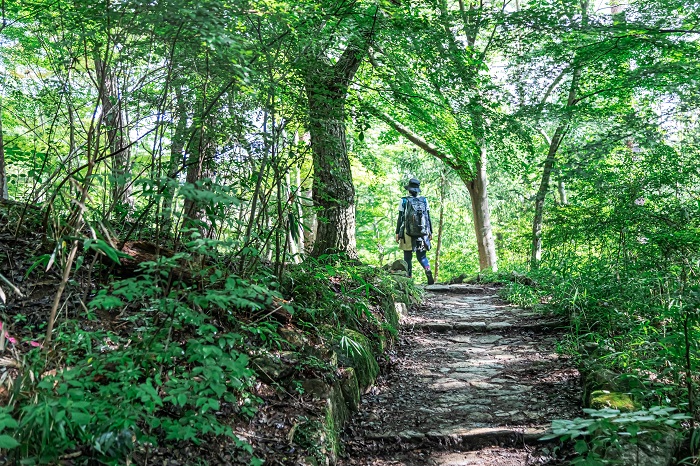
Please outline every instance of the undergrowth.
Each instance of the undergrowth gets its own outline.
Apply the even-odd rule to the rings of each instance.
[[[620,448],[618,439],[630,437],[636,442],[637,429],[644,429],[649,416],[677,409],[682,414],[672,415],[673,422],[660,423],[685,432],[698,417],[698,342],[700,338],[700,284],[680,268],[657,271],[630,270],[621,273],[604,260],[589,260],[584,264],[561,261],[556,268],[550,265],[528,273],[525,280],[507,282],[501,292],[504,298],[520,306],[556,313],[570,322],[570,329],[559,347],[574,358],[585,377],[595,381],[597,373],[607,377],[614,376],[613,385],[645,408],[624,420],[610,420],[611,413],[590,410],[587,418],[572,421],[556,421],[553,427],[562,440],[573,439],[569,426],[576,426],[576,449],[582,460],[571,464],[614,464],[602,456],[601,450]],[[687,446],[692,459],[700,444],[694,435]],[[595,388],[588,387],[591,382],[586,381],[585,393]]]
[[[290,266],[280,283],[275,275],[261,266],[257,274],[245,280],[226,267],[216,252],[227,245],[211,240],[195,239],[180,253],[140,263],[134,276],[108,282],[94,293],[84,309],[71,309],[57,325],[51,345],[22,353],[11,347],[19,359],[16,377],[2,380],[8,394],[5,406],[0,409],[0,451],[5,451],[7,461],[28,464],[49,464],[67,456],[107,464],[121,464],[135,454],[148,455],[148,451],[185,442],[199,444],[215,437],[226,437],[240,459],[259,465],[251,445],[233,435],[232,422],[253,418],[262,401],[253,390],[258,376],[250,364],[250,355],[287,348],[302,350],[286,342],[281,327],[297,327],[324,346],[338,345],[344,352],[365,351],[368,344],[376,355],[396,334],[396,321],[387,310],[394,302],[418,298],[418,292],[408,281],[394,278],[380,269],[349,262],[335,255]],[[298,354],[299,373],[320,371],[334,378],[334,370],[320,354]],[[103,255],[118,258],[105,242],[100,244]],[[3,316],[5,322],[13,320],[13,316]],[[358,332],[354,338],[348,329]]]

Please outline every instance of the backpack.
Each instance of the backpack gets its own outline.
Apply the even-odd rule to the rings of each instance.
[[[405,233],[411,237],[422,237],[430,234],[428,217],[427,202],[424,197],[411,197],[413,196],[404,198],[406,199],[404,206],[404,217]]]

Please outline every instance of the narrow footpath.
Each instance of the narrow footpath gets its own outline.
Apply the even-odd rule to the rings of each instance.
[[[496,287],[471,285],[429,286],[425,302],[404,316],[399,347],[392,369],[363,399],[363,406],[345,435],[346,455],[342,465],[365,465],[516,466],[558,463],[538,441],[554,419],[573,418],[580,415],[580,395],[578,373],[565,358],[556,353],[556,344],[562,333],[562,323],[533,312],[517,308],[498,299]]]

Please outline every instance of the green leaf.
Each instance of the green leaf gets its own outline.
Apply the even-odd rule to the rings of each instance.
[[[12,449],[17,447],[21,444],[15,440],[15,439],[8,435],[0,435],[0,449]]]
[[[71,414],[71,418],[74,422],[80,426],[84,426],[89,424],[91,422],[92,416],[86,413],[76,412],[72,412]]]

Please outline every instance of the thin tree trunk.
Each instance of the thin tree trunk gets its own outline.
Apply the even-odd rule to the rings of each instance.
[[[126,115],[120,98],[118,85],[116,77],[108,65],[99,58],[95,58],[95,66],[100,87],[99,91],[104,119],[104,123],[107,129],[108,147],[112,154],[112,171],[113,180],[111,186],[111,194],[112,200],[118,208],[129,210],[133,203],[130,186],[131,166],[128,131],[126,124]]]
[[[558,185],[558,190],[560,198],[560,201],[561,205],[568,205],[568,197],[566,189],[565,183],[563,180],[559,180]]]
[[[188,118],[186,105],[184,98],[180,89],[176,89],[176,99],[177,123],[172,138],[170,153],[170,160],[167,175],[168,181],[174,184],[179,168],[182,164],[183,154],[187,132],[188,131],[187,122]],[[172,206],[175,193],[174,186],[169,186],[163,192],[162,214],[164,219],[163,228],[167,237],[170,233],[172,218]]]
[[[4,200],[9,200],[7,177],[5,159],[4,144],[2,122],[2,106],[0,102],[0,197]]]
[[[559,147],[566,133],[571,118],[570,111],[576,103],[576,99],[578,83],[581,76],[581,68],[574,63],[574,69],[565,109],[565,114],[556,129],[554,135],[550,141],[547,156],[545,160],[541,182],[535,198],[535,212],[533,220],[532,233],[531,258],[531,268],[538,268],[542,255],[542,236],[544,204],[550,184],[551,176]],[[582,26],[586,27],[587,21],[587,15],[586,13],[588,4],[586,0],[581,2],[582,15]]]
[[[304,197],[303,204],[303,209],[305,212],[303,221],[305,226],[303,233],[305,249],[305,253],[310,253],[313,249],[315,241],[318,222],[316,211],[313,206],[313,202],[308,200],[313,198],[313,190],[307,190],[302,193]]]
[[[440,196],[440,203],[437,238],[435,255],[434,278],[437,282],[439,276],[440,266],[440,256],[444,224],[444,207],[446,195],[446,173],[444,170],[441,177]]]
[[[205,99],[207,88],[206,82],[199,96],[198,94],[196,109],[201,112],[199,116],[195,116],[192,126],[193,135],[190,144],[185,148],[186,156],[186,183],[194,185],[203,178],[205,161],[207,153],[210,149],[210,143],[206,128],[206,124],[204,120],[203,110],[206,106]],[[203,235],[202,226],[200,222],[202,218],[202,207],[195,199],[189,198],[184,198],[184,216],[183,223],[186,228],[197,227]]]
[[[299,263],[300,261],[299,254],[303,246],[301,233],[298,226],[299,217],[298,210],[298,205],[295,199],[296,195],[292,188],[291,179],[291,174],[288,169],[285,174],[286,187],[285,191],[288,204],[287,223],[287,251],[290,256],[293,263]]]
[[[252,232],[257,216],[257,206],[259,201],[262,201],[262,185],[267,169],[267,162],[270,149],[266,144],[263,149],[264,150],[256,180],[256,184],[252,196],[250,214],[247,223],[244,237],[243,238],[243,245],[247,247],[251,239]],[[246,254],[241,254],[239,268],[241,273],[245,270],[245,266],[247,258]],[[267,134],[268,115],[265,111],[263,118],[263,133]],[[267,215],[262,215],[267,220]]]
[[[305,253],[305,231],[303,226],[305,218],[303,210],[302,205],[303,200],[299,199],[298,196],[301,192],[301,170],[298,165],[295,170],[296,180],[295,205],[295,211],[297,215],[298,223],[298,249],[300,253]]]
[[[542,236],[543,220],[544,204],[549,187],[552,172],[557,152],[562,139],[566,130],[566,123],[561,123],[556,129],[554,135],[551,140],[543,168],[543,172],[539,188],[535,198],[535,212],[533,220],[532,235],[531,262],[531,267],[536,268],[541,260],[542,248]]]

